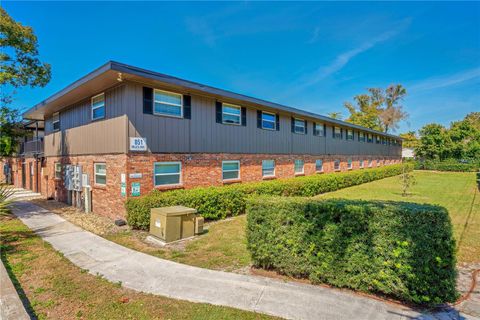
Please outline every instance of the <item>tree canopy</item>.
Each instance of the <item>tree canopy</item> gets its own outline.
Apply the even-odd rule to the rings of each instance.
[[[344,105],[350,114],[346,121],[372,129],[387,132],[398,129],[398,125],[401,121],[406,119],[409,115],[403,110],[403,106],[400,103],[406,95],[406,89],[400,84],[391,85],[384,90],[380,88],[369,88],[367,94],[361,94],[354,97],[355,105],[347,101]]]

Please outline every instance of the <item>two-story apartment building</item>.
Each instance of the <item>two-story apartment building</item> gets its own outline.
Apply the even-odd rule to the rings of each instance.
[[[81,165],[83,173],[87,173],[92,192],[93,212],[114,217],[124,215],[124,202],[129,197],[143,195],[154,189],[166,190],[177,188],[187,188],[292,177],[338,171],[357,170],[401,162],[401,138],[309,112],[115,62],[108,62],[25,112],[24,118],[45,123],[45,134],[40,168],[34,174],[40,186],[36,189],[46,196],[65,201],[67,196],[63,183],[63,170],[67,164]],[[22,167],[16,166],[17,183]]]

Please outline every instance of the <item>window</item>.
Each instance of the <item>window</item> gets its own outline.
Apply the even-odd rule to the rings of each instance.
[[[94,120],[101,119],[105,117],[105,104],[104,95],[103,93],[96,96],[92,97],[91,102],[91,119]]]
[[[354,135],[353,130],[349,129],[348,128],[347,133],[346,139],[348,140],[352,140],[354,139]]]
[[[294,122],[294,133],[305,134],[306,134],[306,132],[305,121],[300,119],[296,119],[295,117]]]
[[[352,159],[350,158],[347,159],[347,163],[348,167],[347,167],[350,171],[353,167]]]
[[[363,169],[364,167],[364,161],[362,158],[359,162],[359,168]]]
[[[334,169],[335,171],[339,171],[340,169],[340,160],[335,160],[334,163]]]
[[[241,108],[242,107],[224,103],[222,105],[222,123],[227,124],[241,125]]]
[[[381,141],[380,136],[377,135],[376,138],[376,142],[378,145]]]
[[[322,123],[315,123],[314,126],[314,135],[319,136],[323,136],[325,135],[324,128],[324,124]]]
[[[154,185],[157,186],[173,185],[177,185],[181,184],[181,162],[155,162],[154,165]]]
[[[95,184],[100,185],[106,185],[106,163],[95,163],[94,166],[94,180]]]
[[[235,180],[240,178],[240,162],[238,161],[222,161],[222,179],[225,180]]]
[[[261,126],[263,129],[276,130],[276,115],[271,113],[263,112],[262,111],[261,118]]]
[[[183,96],[180,94],[154,89],[154,114],[158,115],[162,115],[178,117],[183,117]]]
[[[62,179],[62,167],[61,163],[55,163],[55,168],[54,166],[55,172],[55,179]]]
[[[341,139],[342,137],[342,129],[339,127],[334,127],[334,132],[333,137],[336,138]]]
[[[378,158],[376,162],[377,167],[381,166],[380,165],[380,161]]]
[[[60,120],[59,113],[57,112],[55,113],[53,113],[52,119],[52,123],[53,131],[57,131],[60,130]]]
[[[315,166],[316,172],[323,172],[323,160],[319,159],[317,159],[315,163]]]
[[[262,160],[262,176],[265,177],[270,177],[275,176],[275,161],[273,160]]]
[[[370,159],[368,161],[368,167],[370,167],[370,169],[373,165],[373,161],[374,160]]]
[[[359,141],[361,142],[365,142],[365,133],[363,132],[359,132]]]
[[[373,138],[372,134],[368,134],[368,141],[367,139],[368,143],[372,143],[373,142]]]
[[[294,160],[294,170],[295,174],[303,174],[304,172],[304,161],[302,160]]]

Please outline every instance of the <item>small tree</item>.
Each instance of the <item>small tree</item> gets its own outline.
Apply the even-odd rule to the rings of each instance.
[[[416,184],[416,180],[414,176],[411,171],[408,170],[406,164],[404,164],[402,168],[402,173],[400,176],[400,180],[402,188],[402,196],[405,197],[408,195],[408,191],[412,186]]]

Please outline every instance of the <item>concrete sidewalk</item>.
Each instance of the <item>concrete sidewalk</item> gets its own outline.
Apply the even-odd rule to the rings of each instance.
[[[370,319],[438,319],[438,316],[422,314],[409,308],[352,294],[344,291],[297,283],[279,281],[274,279],[215,271],[181,264],[158,258],[123,247],[84,230],[76,226],[57,215],[32,204],[24,202],[18,202],[13,205],[13,212],[29,227],[76,265],[81,268],[86,269],[92,274],[99,274],[112,282],[121,282],[122,286],[136,290],[183,300],[226,306],[293,319]],[[456,313],[442,314],[442,319],[460,319]]]
[[[29,320],[30,318],[14,286],[2,261],[0,261],[0,320]]]

